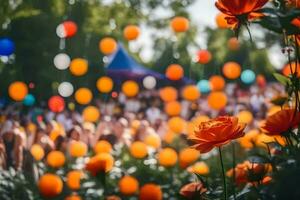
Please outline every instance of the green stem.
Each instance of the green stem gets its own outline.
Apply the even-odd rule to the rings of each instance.
[[[227,200],[227,189],[225,175],[224,166],[222,156],[221,147],[218,148],[219,152],[219,156],[221,164],[222,169],[223,185],[223,190],[224,190],[223,192],[224,196],[224,200]]]
[[[233,141],[232,146],[232,152],[233,164],[232,162],[233,167],[232,165],[233,171],[233,185],[232,183],[233,194],[234,200],[236,200],[236,196],[235,183],[236,174],[235,171],[236,160],[235,153],[235,145]]]

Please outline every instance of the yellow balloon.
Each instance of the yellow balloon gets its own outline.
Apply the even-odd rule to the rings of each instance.
[[[75,100],[80,104],[85,105],[90,103],[93,97],[93,95],[91,91],[87,88],[79,88],[75,93]]]
[[[139,91],[139,87],[137,83],[134,81],[129,80],[129,81],[124,82],[122,86],[122,90],[124,94],[128,97],[132,97],[136,96]]]
[[[159,136],[155,134],[149,134],[144,140],[145,144],[154,148],[157,149],[161,146],[161,140]]]
[[[104,77],[99,78],[97,81],[96,85],[98,90],[103,93],[109,93],[113,88],[113,80],[109,77],[104,76]]]
[[[170,130],[175,133],[182,133],[184,132],[186,128],[186,124],[185,120],[179,117],[173,117],[169,119],[168,124]]]
[[[253,117],[252,113],[246,110],[242,111],[237,114],[237,116],[239,120],[239,122],[248,124],[252,122],[253,118]]]
[[[88,149],[86,144],[80,141],[75,141],[71,143],[69,150],[70,155],[73,157],[81,157],[85,155],[86,155]]]
[[[82,114],[84,121],[89,122],[95,122],[99,119],[100,115],[99,109],[97,107],[93,106],[89,106],[87,107],[83,110]]]
[[[45,154],[44,150],[40,145],[36,144],[35,144],[31,147],[30,151],[35,160],[39,161],[43,158]]]
[[[9,85],[8,91],[9,95],[13,100],[18,101],[22,101],[26,96],[28,92],[28,90],[27,86],[24,82],[18,81],[14,82]]]
[[[85,74],[88,70],[88,64],[87,60],[86,60],[82,58],[75,58],[77,59],[73,59],[71,63],[69,68],[71,73],[75,76],[81,76]]]

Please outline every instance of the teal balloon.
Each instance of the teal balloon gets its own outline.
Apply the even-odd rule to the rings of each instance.
[[[241,75],[241,79],[243,83],[248,84],[250,84],[254,82],[256,78],[256,77],[255,73],[251,70],[244,70]]]
[[[197,87],[200,92],[203,93],[207,93],[211,91],[211,89],[210,84],[208,80],[203,80],[205,79],[201,80],[197,83]]]
[[[27,106],[31,106],[35,104],[35,97],[31,94],[27,94],[23,101],[23,104]]]

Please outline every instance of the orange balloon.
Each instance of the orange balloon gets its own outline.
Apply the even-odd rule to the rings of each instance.
[[[124,82],[122,86],[122,92],[128,97],[133,97],[137,95],[139,91],[139,87],[137,83],[134,81],[129,80],[129,81]]]
[[[285,65],[282,71],[283,75],[288,76],[291,74],[290,65],[289,63]],[[296,62],[292,62],[291,64],[292,72],[294,73],[296,69]],[[300,66],[298,63],[297,70],[297,77],[300,77]]]
[[[225,81],[223,77],[218,75],[213,75],[209,80],[212,91],[214,91],[223,90],[225,86]]]
[[[91,91],[87,88],[79,88],[75,93],[75,100],[80,104],[85,105],[90,103],[93,97],[93,95]]]
[[[176,64],[171,64],[171,66],[170,64],[166,70],[166,77],[169,79],[174,81],[179,80],[184,76],[184,71],[182,67],[180,65]]]
[[[16,101],[20,101],[24,100],[24,99],[28,93],[28,89],[26,84],[25,83],[20,81],[18,81],[11,83],[9,86],[8,91],[10,98],[11,98]]]
[[[81,76],[85,74],[88,70],[88,61],[82,58],[77,58],[72,60],[69,68],[72,75],[73,74],[75,76]]]
[[[171,26],[173,30],[173,31],[178,32],[184,32],[188,30],[189,28],[189,20],[187,18],[183,17],[174,17],[171,21]]]
[[[226,15],[222,13],[220,13],[216,16],[215,21],[216,19],[216,23],[218,27],[218,28],[222,29],[226,29],[231,27],[227,22],[226,18],[225,20]]]
[[[148,154],[147,145],[145,143],[138,141],[132,143],[129,150],[131,155],[135,158],[141,159],[146,157]]]
[[[86,154],[88,150],[87,146],[84,142],[78,141],[74,141],[70,144],[69,151],[70,155],[73,157],[81,157],[85,155],[86,155]]]
[[[102,39],[99,43],[99,48],[102,53],[106,55],[114,53],[117,49],[117,43],[114,39],[109,37],[106,37]]]
[[[171,101],[173,102],[167,102],[165,105],[165,112],[170,116],[176,116],[180,115],[181,111],[181,106],[180,102],[176,101]]]
[[[96,85],[98,90],[103,93],[107,93],[111,92],[111,91],[113,88],[113,81],[110,77],[104,76],[100,78],[97,81]]]
[[[76,190],[80,189],[80,179],[82,178],[83,174],[81,171],[77,170],[73,170],[69,172],[68,171],[66,183],[68,187],[72,190]]]
[[[64,154],[60,151],[51,151],[47,156],[46,161],[47,159],[47,164],[52,167],[54,168],[58,168],[63,166],[65,163],[65,158]]]
[[[134,40],[139,36],[140,32],[140,30],[138,26],[134,25],[130,25],[126,26],[123,32],[123,34],[125,38],[126,39],[130,41],[130,40]]]
[[[185,148],[181,150],[179,154],[179,163],[181,168],[185,168],[189,166],[191,164],[195,162],[200,156],[200,152],[193,148]]]
[[[181,119],[183,118],[177,117],[173,117],[168,120],[168,125],[171,131],[175,133],[183,133],[185,130],[186,124],[185,120]]]
[[[112,149],[112,145],[107,141],[105,140],[101,140],[99,141],[98,141],[94,147],[94,151],[96,154],[103,153],[111,153]]]
[[[60,177],[54,174],[47,173],[40,177],[40,178],[38,182],[38,187],[40,192],[42,196],[49,198],[52,198],[58,195],[62,192],[63,187],[63,183]]]
[[[139,188],[139,183],[138,181],[135,177],[131,176],[127,176],[129,175],[122,177],[119,182],[118,184],[120,192],[125,195],[132,195],[136,193],[137,192]]]
[[[202,64],[206,64],[210,62],[212,58],[212,57],[211,53],[207,50],[200,50],[198,53],[198,63]]]
[[[241,73],[241,67],[238,63],[234,62],[228,62],[224,64],[223,69],[223,73],[226,78],[231,79],[235,79],[239,77]]]
[[[146,136],[144,140],[145,144],[154,148],[157,149],[161,146],[161,141],[160,137],[156,134],[150,134]]]
[[[182,96],[185,100],[192,101],[197,101],[195,100],[199,99],[200,95],[200,93],[197,87],[198,86],[192,85],[189,85],[185,86],[182,92]]]
[[[88,106],[83,110],[82,114],[83,118],[84,121],[89,122],[96,122],[98,121],[100,117],[100,113],[98,108],[94,106]]]
[[[239,49],[240,48],[240,44],[238,39],[235,37],[233,37],[229,39],[227,44],[229,49],[233,51],[235,51]]]
[[[44,157],[45,153],[43,148],[38,144],[33,144],[30,150],[30,151],[35,160],[39,161]]]
[[[170,148],[165,148],[161,150],[158,154],[158,163],[162,166],[167,167],[171,167],[175,165],[177,161],[178,158],[177,153],[174,149]]]
[[[212,92],[208,97],[208,105],[212,108],[216,110],[219,110],[225,107],[227,103],[227,97],[225,93],[221,92]]]
[[[168,86],[166,87],[165,87],[161,89],[160,88],[159,94],[161,99],[165,102],[167,102],[176,101],[178,96],[177,90],[174,87]]]

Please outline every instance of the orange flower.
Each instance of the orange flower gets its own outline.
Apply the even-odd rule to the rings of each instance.
[[[236,169],[231,169],[225,174],[229,177],[232,177],[233,175],[233,171],[235,174],[235,182],[237,185],[241,185],[248,182],[248,169],[246,164],[244,163],[240,163],[242,164],[236,164],[238,165],[234,168]]]
[[[180,194],[188,199],[197,199],[198,196],[198,199],[201,195],[202,194],[206,192],[207,190],[201,182],[195,182],[184,185],[180,190]]]
[[[240,27],[241,24],[245,24],[247,21],[255,19],[263,16],[263,14],[259,12],[259,8],[260,9],[269,1],[267,0],[218,0],[215,4],[218,9],[222,12],[227,15],[225,18],[226,19],[228,24],[233,26],[235,29]]]
[[[167,167],[171,167],[175,165],[177,161],[178,158],[177,153],[174,149],[170,148],[165,148],[163,149],[159,152],[157,157],[158,163],[162,166]]]
[[[262,130],[265,134],[270,135],[278,135],[283,133],[287,131],[292,128],[295,128],[300,122],[300,114],[298,111],[295,116],[295,110],[293,109],[285,109],[280,111],[279,111],[272,115],[268,117],[261,127]]]
[[[40,178],[38,182],[38,186],[39,190],[42,195],[42,196],[50,198],[50,197],[54,197],[58,195],[62,192],[63,187],[63,183],[60,177],[54,174],[47,173],[40,177]]]
[[[112,145],[107,141],[105,140],[101,140],[97,142],[94,147],[94,151],[96,154],[101,153],[111,153],[112,149]]]
[[[106,153],[101,153],[91,158],[90,159],[88,163],[86,165],[86,170],[90,171],[92,174],[92,175],[96,176],[98,172],[109,172],[113,167],[114,163],[114,159],[110,154]]]
[[[210,170],[208,165],[205,162],[201,161],[202,162],[198,162],[191,166],[187,169],[188,172],[201,175],[205,175],[209,174]]]
[[[77,170],[73,170],[69,172],[68,171],[66,183],[69,188],[73,190],[77,190],[80,189],[80,179],[82,178],[83,174],[81,171]]]
[[[137,192],[139,187],[139,183],[136,178],[127,175],[127,176],[122,177],[119,182],[119,184],[118,182],[120,192],[125,195],[132,195]]]
[[[194,147],[202,153],[204,153],[208,152],[214,148],[215,147],[219,147],[228,143],[232,140],[243,136],[244,134],[244,130],[246,126],[246,124],[242,124],[238,122],[238,117],[222,116],[214,119],[208,120],[210,121],[200,123],[199,127],[199,131],[195,131],[193,135],[190,136],[190,140],[191,140],[195,143]]]
[[[200,155],[199,151],[196,150],[192,148],[185,148],[181,150],[179,154],[179,163],[181,168],[185,168],[187,167],[194,162],[200,157]]]
[[[298,0],[286,0],[286,2],[287,6],[292,7],[300,8],[300,1]]]
[[[254,163],[247,160],[242,163],[237,164],[234,170],[232,169],[228,170],[226,174],[228,177],[232,177],[233,176],[233,172],[235,172],[235,183],[238,185],[240,185],[250,182],[254,184],[259,181],[262,181],[267,173],[272,171],[272,166],[268,163]]]
[[[139,200],[161,200],[163,199],[163,195],[160,186],[157,186],[159,185],[148,183],[150,184],[145,184],[145,185],[141,187],[139,196]]]
[[[131,155],[135,158],[139,159],[143,159],[144,158],[148,155],[148,151],[147,146],[145,143],[138,141],[132,143],[129,150]]]
[[[79,196],[75,194],[73,194],[68,196],[64,199],[67,200],[81,200],[83,199]]]
[[[48,165],[54,168],[58,168],[63,166],[65,163],[65,159],[66,161],[64,154],[62,152],[58,151],[51,151],[47,156],[46,160]]]

